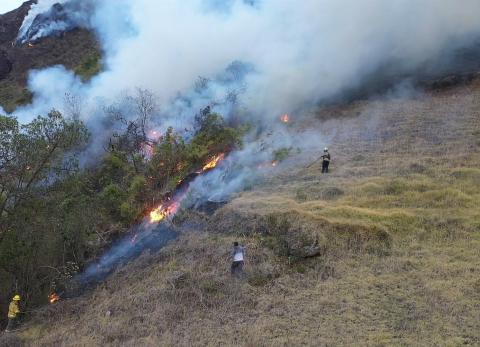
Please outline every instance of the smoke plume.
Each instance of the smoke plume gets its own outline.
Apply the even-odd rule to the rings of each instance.
[[[85,28],[95,32],[103,50],[103,71],[86,84],[62,66],[31,72],[28,86],[34,95],[33,103],[14,112],[24,123],[54,107],[62,109],[64,93],[70,93],[82,101],[80,116],[89,126],[94,135],[93,148],[100,147],[108,131],[105,119],[104,107],[115,102],[119,96],[136,87],[146,88],[155,94],[158,107],[155,111],[154,124],[160,132],[170,125],[179,130],[192,127],[195,114],[208,105],[226,117],[242,117],[261,128],[276,132],[273,139],[266,133],[249,141],[243,150],[231,154],[218,169],[198,178],[192,185],[191,194],[198,197],[188,201],[190,207],[205,199],[222,201],[260,176],[265,164],[272,160],[270,148],[298,146],[319,148],[327,140],[316,134],[292,134],[277,124],[280,116],[286,113],[298,115],[320,103],[342,97],[373,82],[387,80],[401,83],[419,76],[434,77],[454,71],[462,62],[462,52],[473,51],[479,57],[480,22],[477,17],[480,12],[480,2],[476,0],[453,1],[449,0],[302,0],[161,0],[39,0],[31,9],[18,34],[18,42],[25,43],[76,28]],[[123,241],[113,252],[121,259],[130,242]],[[108,252],[101,261],[109,268],[111,260]]]
[[[234,116],[269,130],[281,115],[287,113],[299,114],[323,101],[333,100],[357,88],[366,89],[369,84],[384,80],[394,80],[400,83],[420,75],[434,77],[456,69],[463,51],[473,50],[479,58],[480,21],[476,18],[480,10],[480,1],[466,0],[459,4],[450,0],[305,0],[301,2],[290,0],[134,0],[39,0],[30,10],[19,32],[18,41],[26,42],[79,27],[93,30],[100,41],[104,57],[104,71],[86,83],[61,66],[31,72],[28,85],[34,95],[33,103],[16,111],[15,115],[25,122],[38,114],[47,113],[52,107],[61,108],[65,92],[76,96],[82,105],[79,116],[87,123],[94,135],[93,151],[102,148],[111,131],[105,121],[104,108],[135,87],[145,88],[155,93],[157,106],[153,122],[157,130],[162,131],[171,125],[178,130],[192,128],[195,114],[208,105],[226,117]],[[252,172],[222,176],[229,186],[207,190],[220,196],[240,188]],[[260,151],[262,140],[249,144],[243,151],[233,154],[236,163],[248,162],[255,167],[260,164],[251,161],[252,153]],[[275,141],[275,146],[290,147],[293,134],[283,132]],[[304,137],[298,142],[319,148],[323,143],[319,134],[308,141]],[[130,109],[117,102],[128,116]],[[268,160],[257,153],[253,157]]]
[[[355,1],[351,0],[306,0],[301,2],[290,0],[188,0],[184,1],[122,0],[40,0],[32,8],[19,33],[19,41],[33,40],[76,27],[90,28],[97,33],[105,53],[105,70],[90,83],[81,85],[70,72],[51,69],[33,73],[30,79],[30,87],[36,96],[33,108],[45,105],[51,106],[57,98],[44,90],[45,83],[57,86],[48,90],[56,94],[63,89],[80,94],[92,104],[99,98],[111,99],[123,91],[136,86],[144,87],[154,92],[166,112],[179,93],[190,93],[199,75],[213,80],[235,61],[252,67],[244,80],[245,90],[241,101],[249,111],[262,119],[272,119],[282,113],[300,110],[360,85],[368,77],[387,66],[390,75],[407,75],[424,66],[431,67],[433,62],[453,56],[458,49],[471,46],[480,35],[480,24],[476,16],[480,11],[480,2],[473,0],[465,0],[461,4],[448,0]],[[26,121],[32,113],[31,107],[18,114]],[[212,84],[210,92],[215,96],[225,91]]]

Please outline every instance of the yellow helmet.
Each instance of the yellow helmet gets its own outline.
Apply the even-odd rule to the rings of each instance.
[[[14,296],[13,299],[15,301],[20,301],[21,299],[20,294],[19,296],[18,294]]]

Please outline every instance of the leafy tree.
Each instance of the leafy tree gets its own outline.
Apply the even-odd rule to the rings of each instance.
[[[44,303],[52,290],[61,290],[63,282],[67,280],[119,233],[126,229],[141,218],[149,208],[188,175],[199,170],[212,156],[240,147],[243,130],[230,127],[221,116],[206,109],[197,117],[194,136],[186,139],[170,127],[159,140],[148,139],[147,131],[155,108],[153,94],[139,89],[136,96],[125,100],[131,107],[110,110],[121,126],[121,133],[111,141],[111,145],[96,167],[79,169],[76,158],[88,142],[89,134],[83,123],[79,120],[79,107],[74,99],[70,118],[66,118],[53,109],[47,116],[39,116],[28,124],[22,125],[14,118],[9,116],[0,116],[0,279],[0,310],[4,310],[3,303],[8,303],[8,298],[15,290],[24,295],[29,306]],[[150,159],[142,152],[145,142],[154,148]]]
[[[70,173],[73,169],[71,160],[65,160],[68,152],[72,153],[86,142],[89,136],[86,128],[79,120],[65,120],[58,111],[53,110],[45,117],[39,116],[29,124],[20,126],[14,118],[4,116],[0,117],[0,156],[0,194],[2,198],[0,204],[0,218],[6,214],[13,213],[17,204],[27,197],[41,184],[47,185],[58,176]]]
[[[39,116],[31,122],[21,126],[14,117],[0,115],[0,274],[3,280],[0,284],[1,295],[9,295],[14,290],[21,289],[28,300],[38,300],[35,296],[42,292],[49,282],[44,279],[50,277],[52,268],[64,260],[67,248],[74,244],[77,231],[65,232],[62,222],[65,214],[60,213],[62,204],[55,197],[62,182],[77,174],[75,154],[82,149],[88,140],[89,135],[85,126],[78,120],[64,118],[58,111],[53,110],[46,116]]]
[[[172,178],[176,178],[180,172],[183,172],[187,167],[187,147],[182,137],[173,131],[173,128],[170,127],[157,145],[155,146],[153,154],[149,167],[149,177],[153,188],[162,190],[164,188],[171,188]]]

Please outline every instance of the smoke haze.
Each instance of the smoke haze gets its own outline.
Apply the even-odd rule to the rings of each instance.
[[[272,119],[283,113],[299,110],[339,94],[346,89],[360,85],[363,79],[386,65],[400,74],[411,72],[428,63],[449,55],[457,49],[471,45],[480,35],[480,21],[476,18],[480,11],[480,3],[475,0],[466,0],[461,3],[449,0],[364,0],[305,0],[301,2],[290,0],[188,0],[184,1],[122,0],[64,0],[60,1],[41,0],[33,6],[19,33],[19,41],[31,40],[52,34],[63,28],[86,27],[96,31],[105,53],[105,71],[87,84],[82,84],[71,73],[58,68],[49,69],[30,75],[30,87],[36,96],[33,107],[27,107],[17,113],[25,122],[43,108],[59,107],[59,100],[63,95],[62,90],[73,92],[93,104],[99,98],[112,99],[123,91],[137,86],[149,89],[155,93],[163,110],[168,111],[179,93],[190,93],[198,76],[215,79],[234,61],[249,65],[253,68],[244,78],[245,91],[242,96],[242,103],[251,113],[262,119]],[[227,87],[211,83],[210,94],[216,96],[228,91]],[[53,2],[63,3],[65,13],[60,16],[52,11]],[[88,117],[101,117],[89,110]],[[183,112],[197,112],[198,108]]]
[[[68,92],[82,100],[81,116],[94,134],[94,147],[100,148],[106,135],[103,107],[115,103],[119,96],[136,87],[146,88],[156,95],[155,123],[158,131],[172,125],[177,131],[192,127],[195,114],[208,105],[227,118],[231,115],[248,117],[252,123],[276,133],[273,138],[267,135],[247,141],[243,149],[231,154],[217,169],[198,178],[191,186],[192,198],[186,202],[191,207],[205,200],[222,201],[263,175],[259,167],[272,160],[271,152],[274,148],[304,146],[298,150],[319,149],[327,144],[326,139],[315,132],[290,134],[286,126],[279,124],[279,117],[286,113],[301,113],[324,101],[341,96],[346,91],[359,87],[380,71],[389,76],[401,76],[399,82],[427,67],[434,76],[437,65],[447,66],[454,61],[457,50],[474,46],[480,36],[480,2],[475,0],[454,1],[450,0],[205,0],[60,0],[40,0],[32,8],[19,33],[18,42],[27,42],[77,27],[95,30],[104,54],[104,70],[87,84],[61,66],[30,73],[29,87],[34,93],[33,104],[16,110],[16,114],[24,123],[54,107],[62,109],[64,94]],[[103,266],[108,270],[121,259],[129,257],[132,241],[129,235],[88,270],[86,276],[95,277]],[[150,229],[141,230],[141,239],[149,242]],[[117,103],[128,114],[128,106]],[[238,98],[230,99],[233,91]]]

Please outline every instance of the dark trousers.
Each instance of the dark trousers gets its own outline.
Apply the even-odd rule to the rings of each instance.
[[[329,167],[329,163],[331,162],[327,161],[323,161],[322,166],[322,173],[328,173]]]
[[[240,277],[243,273],[243,269],[244,261],[233,261],[231,267],[231,274],[238,277],[239,275]]]
[[[8,318],[8,324],[6,330],[7,331],[11,331],[15,330],[15,329],[17,325],[17,318]]]

